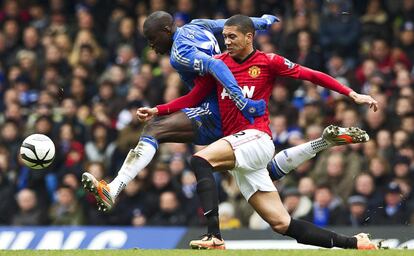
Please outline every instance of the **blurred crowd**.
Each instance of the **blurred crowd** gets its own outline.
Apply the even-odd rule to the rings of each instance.
[[[335,147],[325,151],[302,165],[276,184],[287,209],[294,217],[308,220],[320,226],[339,225],[357,226],[366,225],[408,225],[414,222],[413,176],[414,172],[414,73],[412,68],[414,57],[414,0],[259,0],[171,0],[74,0],[3,0],[0,12],[0,225],[179,225],[198,226],[205,222],[196,194],[196,179],[188,164],[189,157],[200,148],[188,144],[162,144],[156,159],[131,182],[120,196],[113,211],[106,213],[98,213],[94,197],[84,192],[80,185],[80,175],[85,169],[100,179],[111,180],[117,173],[129,149],[135,147],[143,127],[135,118],[136,107],[154,105],[170,101],[188,91],[170,65],[168,56],[158,56],[148,46],[142,34],[142,26],[147,14],[157,10],[170,11],[179,26],[198,18],[223,18],[239,13],[251,16],[260,16],[266,13],[274,14],[282,19],[268,31],[256,33],[255,44],[257,49],[282,55],[299,64],[325,72],[356,91],[371,95],[381,103],[378,112],[354,104],[345,97],[307,82],[284,79],[276,80],[270,102],[271,126],[275,146],[278,151],[319,137],[326,125],[359,126],[369,133],[371,140],[364,144]],[[220,197],[221,228],[247,227],[264,230],[268,227],[242,197],[232,176],[226,173],[215,173]],[[20,144],[26,135],[40,133],[50,136],[56,144],[56,156],[51,168],[34,172],[23,165],[18,158]],[[223,39],[217,35],[222,48]]]

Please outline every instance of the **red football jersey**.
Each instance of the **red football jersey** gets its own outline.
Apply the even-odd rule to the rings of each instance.
[[[223,132],[225,136],[233,134],[246,129],[256,129],[268,133],[271,137],[271,132],[269,126],[269,115],[267,106],[272,90],[275,78],[279,76],[298,78],[299,74],[299,65],[296,64],[276,54],[267,54],[257,50],[241,63],[236,62],[228,53],[218,55],[214,57],[221,60],[227,65],[232,72],[245,97],[256,100],[264,99],[266,102],[266,111],[265,115],[255,118],[254,124],[250,124],[248,121],[237,108],[224,87],[216,80],[209,82],[216,82],[217,95],[222,124]]]
[[[265,100],[267,105],[275,78],[279,76],[295,78],[310,81],[314,83],[347,96],[353,91],[353,90],[341,84],[333,78],[321,72],[303,67],[288,60],[281,56],[274,54],[267,54],[256,50],[241,63],[237,62],[226,53],[214,57],[220,59],[227,65],[233,74],[242,90],[245,97],[257,100],[261,99]],[[236,107],[234,103],[230,98],[228,93],[220,83],[210,75],[197,77],[194,81],[195,86],[188,94],[165,104],[157,106],[159,115],[166,115],[187,107],[195,107],[208,95],[214,90],[216,90],[223,132],[224,135],[229,135],[245,129],[254,128],[266,132],[270,135],[268,111],[263,116],[255,118],[255,124],[250,124]]]

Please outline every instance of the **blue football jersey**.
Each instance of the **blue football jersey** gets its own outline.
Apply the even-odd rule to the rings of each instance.
[[[219,22],[212,20],[193,20],[192,22],[177,29],[173,37],[174,42],[172,46],[170,58],[171,65],[177,70],[183,80],[190,89],[194,86],[192,82],[197,75],[204,75],[207,71],[207,62],[211,59],[213,55],[220,54],[220,47],[213,33],[222,31],[224,23]]]

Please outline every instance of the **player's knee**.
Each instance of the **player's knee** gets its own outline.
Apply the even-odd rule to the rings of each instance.
[[[271,227],[273,230],[274,231],[281,234],[285,234],[289,226],[291,218],[287,213],[287,216],[284,215],[274,219],[269,223]]]
[[[153,137],[158,140],[162,139],[166,131],[161,123],[161,120],[157,118],[157,119],[154,120],[149,122],[145,127],[142,133],[142,135],[150,136]]]
[[[208,168],[211,168],[211,164],[206,159],[201,156],[195,154],[191,157],[190,164],[191,168],[192,168],[197,178],[197,180],[199,180],[199,176],[213,175],[210,173],[206,173],[204,170]]]

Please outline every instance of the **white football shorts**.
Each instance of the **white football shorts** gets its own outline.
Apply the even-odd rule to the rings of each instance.
[[[249,129],[224,137],[223,139],[230,143],[234,151],[236,162],[235,168],[229,172],[235,177],[235,178],[241,192],[247,201],[256,191],[277,191],[275,186],[272,181],[267,170],[267,165],[273,157],[275,152],[275,148],[272,139],[267,133],[253,129]]]

